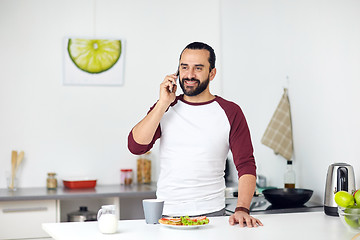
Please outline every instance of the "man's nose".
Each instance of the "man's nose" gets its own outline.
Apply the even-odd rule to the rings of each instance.
[[[190,79],[195,78],[195,72],[193,68],[190,68],[187,72],[187,78],[189,78]]]

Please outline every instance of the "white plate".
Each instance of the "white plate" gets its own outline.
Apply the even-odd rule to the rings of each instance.
[[[170,228],[179,229],[183,229],[187,230],[188,229],[192,229],[206,226],[209,224],[197,225],[173,225],[160,223],[160,225]]]

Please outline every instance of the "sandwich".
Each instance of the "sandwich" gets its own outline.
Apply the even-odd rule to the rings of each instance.
[[[169,225],[181,225],[185,226],[190,225],[204,225],[209,223],[209,219],[205,216],[196,217],[182,216],[180,217],[167,217],[159,219],[159,223]]]

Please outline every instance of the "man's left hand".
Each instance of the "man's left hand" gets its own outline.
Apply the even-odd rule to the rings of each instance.
[[[251,216],[245,212],[239,211],[237,212],[236,212],[232,215],[229,217],[229,221],[230,225],[234,225],[238,223],[240,227],[244,227],[246,226],[250,228],[254,227],[263,226],[262,222],[258,219]]]

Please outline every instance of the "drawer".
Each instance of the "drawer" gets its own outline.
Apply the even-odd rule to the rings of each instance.
[[[56,222],[57,217],[57,213],[56,200],[38,200],[34,201],[8,201],[0,202],[0,220],[1,224],[0,239],[12,239],[29,238],[33,238],[50,237],[42,230],[41,223],[49,223]]]

